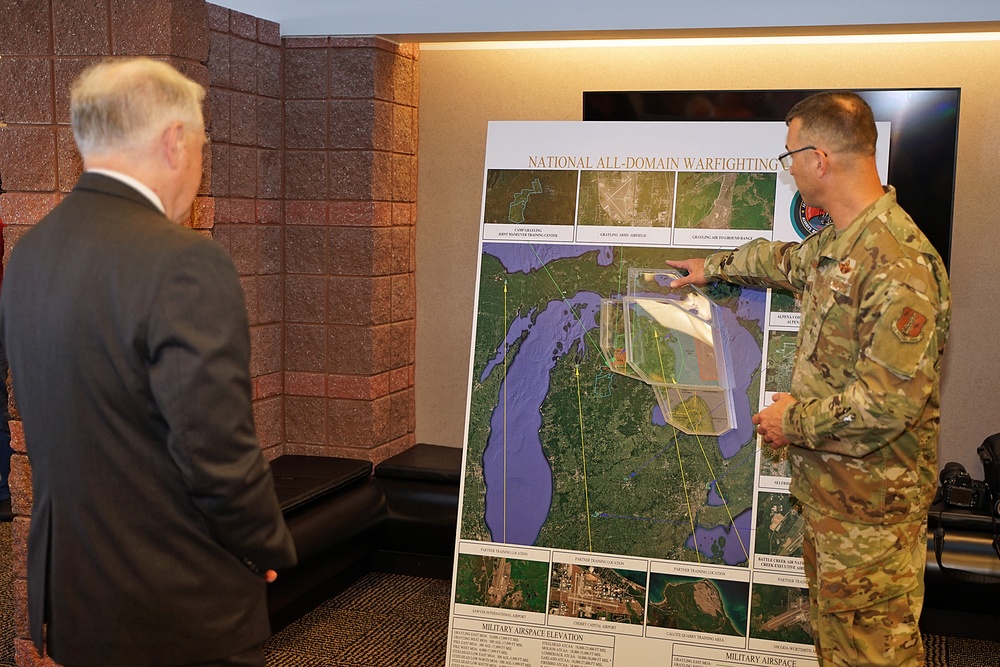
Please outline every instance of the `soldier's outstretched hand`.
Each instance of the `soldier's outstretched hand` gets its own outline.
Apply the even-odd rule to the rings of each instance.
[[[676,279],[671,282],[671,287],[675,288],[687,285],[704,286],[710,281],[705,277],[704,270],[705,259],[701,258],[693,258],[685,260],[667,260],[666,263],[673,268],[680,269],[687,272],[686,276]]]

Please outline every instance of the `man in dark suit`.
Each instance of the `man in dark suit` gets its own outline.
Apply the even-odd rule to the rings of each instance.
[[[240,284],[231,260],[217,243],[176,223],[187,217],[200,183],[205,132],[201,111],[204,89],[161,61],[111,60],[87,70],[72,86],[70,120],[86,169],[73,191],[15,245],[9,260],[0,307],[0,331],[7,350],[33,476],[33,507],[28,549],[28,595],[32,638],[41,648],[44,622],[49,655],[65,666],[264,665],[261,642],[269,635],[265,583],[295,562],[294,545],[279,510],[270,473],[255,436],[250,395],[248,322]]]

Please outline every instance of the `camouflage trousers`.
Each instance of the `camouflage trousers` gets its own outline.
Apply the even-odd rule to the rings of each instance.
[[[820,667],[911,667],[924,665],[924,652],[918,624],[924,593],[923,577],[926,553],[926,520],[881,526],[845,522],[823,515],[808,507],[802,507],[806,526],[803,553],[810,596],[810,619]]]

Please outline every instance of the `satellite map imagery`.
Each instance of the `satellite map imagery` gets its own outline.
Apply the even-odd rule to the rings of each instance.
[[[747,230],[769,230],[773,228],[774,218],[774,205],[777,177],[775,173],[701,172],[682,172],[678,176],[675,226],[679,228]]]
[[[578,224],[587,225],[653,227],[669,227],[672,219],[675,172],[651,171],[582,171],[580,177],[578,212]]]
[[[468,554],[458,554],[455,602],[464,604],[538,612],[544,612],[545,608],[548,562]]]
[[[650,590],[647,621],[651,626],[726,635],[745,636],[747,624],[747,605],[750,587],[749,582],[719,580],[657,573],[650,575]]]
[[[747,567],[749,561],[753,488],[756,471],[756,437],[749,417],[758,407],[766,292],[719,283],[706,291],[719,311],[719,322],[734,373],[732,387],[735,427],[720,435],[689,434],[667,423],[649,384],[611,371],[614,362],[602,352],[599,339],[601,301],[625,295],[629,268],[665,267],[665,259],[682,259],[702,251],[614,246],[547,245],[523,243],[486,243],[483,248],[478,305],[461,532],[462,539],[616,554],[626,546],[632,556]]]
[[[643,611],[646,589],[646,572],[555,562],[552,568],[549,607],[549,615],[583,618],[642,625],[644,616]]]
[[[574,171],[540,170],[488,170],[485,199],[484,222],[496,224],[555,225],[573,225],[575,219],[578,172]]]

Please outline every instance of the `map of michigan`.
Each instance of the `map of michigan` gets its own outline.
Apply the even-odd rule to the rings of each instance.
[[[736,427],[720,436],[690,435],[667,424],[647,383],[612,372],[598,342],[601,299],[624,295],[628,269],[664,265],[666,259],[679,259],[699,251],[668,249],[487,243],[483,245],[461,534],[464,539],[609,553],[628,545],[630,555],[673,560],[746,566],[749,558],[756,440],[750,417],[758,404],[766,292],[719,283],[706,291],[722,312],[722,323],[733,356]]]

